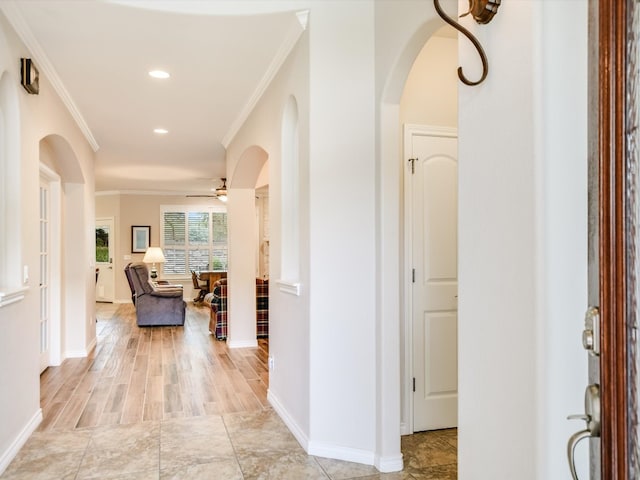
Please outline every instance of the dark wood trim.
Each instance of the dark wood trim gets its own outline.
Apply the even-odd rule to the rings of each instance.
[[[602,441],[602,480],[628,480],[627,443],[627,392],[628,380],[626,322],[626,268],[625,205],[626,181],[625,171],[626,53],[626,0],[599,0],[599,77],[600,87],[599,110],[599,129],[600,275],[601,349]]]

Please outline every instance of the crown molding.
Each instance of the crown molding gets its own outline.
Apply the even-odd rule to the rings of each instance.
[[[25,45],[34,59],[40,72],[41,76],[46,76],[53,88],[64,104],[73,118],[86,139],[91,146],[94,152],[98,151],[99,146],[89,127],[63,83],[53,65],[32,32],[21,13],[17,4],[14,0],[4,0],[0,2],[0,9]]]
[[[295,46],[308,24],[309,10],[303,10],[295,13],[297,21],[291,27],[264,75],[246,104],[234,121],[226,134],[223,138],[221,144],[227,149],[257,104]]]

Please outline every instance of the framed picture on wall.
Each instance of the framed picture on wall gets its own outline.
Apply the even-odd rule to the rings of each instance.
[[[149,247],[150,241],[150,226],[131,226],[132,242],[132,246],[131,253],[145,253]]]

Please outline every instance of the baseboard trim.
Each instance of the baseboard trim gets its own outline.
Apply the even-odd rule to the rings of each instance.
[[[258,346],[257,340],[239,341],[233,341],[228,338],[227,341],[227,346],[230,348],[245,348],[249,347],[254,348]]]
[[[64,358],[66,359],[71,358],[83,358],[87,356],[88,355],[86,351],[82,350],[71,350],[73,351],[69,351],[65,352]]]
[[[82,358],[86,357],[94,350],[97,345],[97,339],[98,338],[94,337],[87,347],[83,350],[74,350],[66,351],[64,355],[64,359],[71,358]]]
[[[278,414],[305,451],[308,453],[309,440],[307,436],[304,432],[290,415],[272,391],[268,389],[267,396],[267,400]]]
[[[389,473],[402,471],[404,466],[403,463],[403,454],[394,455],[385,457],[380,457],[376,456],[374,465],[380,472],[385,473]]]
[[[369,465],[374,465],[375,459],[374,453],[370,451],[338,446],[333,444],[322,442],[310,441],[309,444],[308,454],[321,457]]]
[[[9,447],[0,457],[0,475],[3,473],[27,441],[30,436],[37,428],[43,419],[42,409],[39,408],[32,418],[27,423],[19,434],[14,440]]]
[[[401,454],[384,457],[379,457],[370,451],[338,446],[328,443],[311,441],[305,433],[289,414],[272,390],[268,390],[267,395],[267,400],[286,425],[307,454],[327,458],[346,461],[374,466],[381,472],[386,473],[397,472],[403,470],[403,458]]]
[[[87,347],[86,349],[87,355],[93,351],[96,348],[97,344],[97,337],[94,337]]]

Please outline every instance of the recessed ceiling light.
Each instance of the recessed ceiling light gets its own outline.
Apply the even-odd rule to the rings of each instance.
[[[154,133],[163,135],[168,133],[168,130],[163,128],[156,128],[152,131],[154,131]]]
[[[166,79],[170,77],[170,75],[168,72],[160,70],[153,70],[148,72],[149,75],[154,78],[161,79]]]

